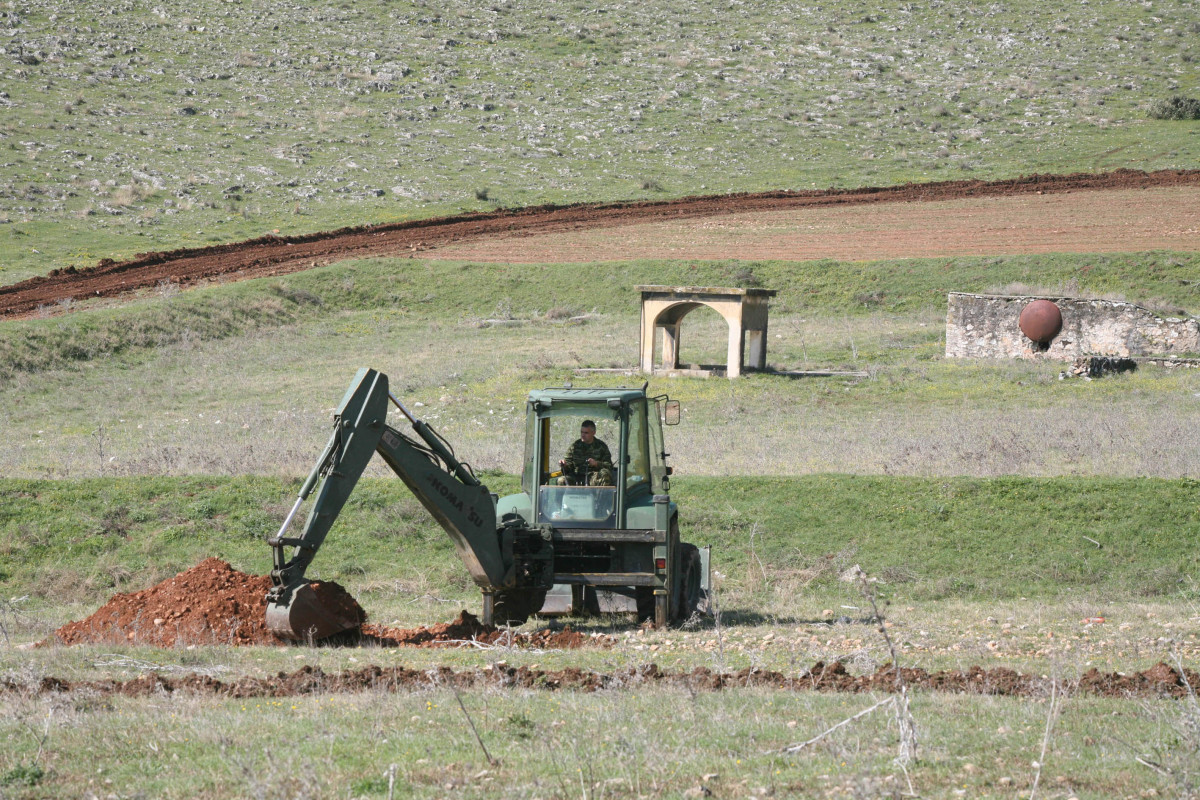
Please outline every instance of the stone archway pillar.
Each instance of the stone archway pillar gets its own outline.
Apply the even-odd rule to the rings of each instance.
[[[662,355],[661,363],[666,367],[674,369],[679,367],[679,339],[680,321],[675,323],[657,326],[663,332]],[[651,340],[651,349],[653,346],[653,340]]]
[[[640,369],[648,373],[663,372],[692,373],[708,375],[722,373],[731,378],[740,376],[744,368],[761,371],[766,368],[766,340],[769,298],[777,295],[775,290],[705,287],[638,286],[641,296]],[[718,366],[679,370],[680,330],[683,318],[692,311],[702,306],[713,308],[724,318],[729,326],[727,361],[723,370]],[[654,347],[656,333],[661,330],[663,334],[661,367],[656,368],[654,362]]]

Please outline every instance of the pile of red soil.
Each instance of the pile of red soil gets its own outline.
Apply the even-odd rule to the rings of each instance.
[[[224,681],[194,673],[174,678],[153,672],[128,680],[73,681],[47,676],[35,685],[22,685],[11,679],[0,679],[0,693],[48,694],[76,691],[137,697],[178,692],[238,698],[293,697],[307,695],[372,691],[393,693],[449,686],[461,689],[482,687],[590,691],[635,690],[652,686],[682,688],[692,692],[754,687],[784,691],[867,692],[896,692],[895,671],[887,665],[868,675],[852,676],[838,663],[827,665],[820,662],[799,678],[772,671],[747,668],[733,673],[717,672],[701,667],[679,672],[661,670],[655,663],[607,673],[571,667],[555,671],[501,664],[457,671],[445,666],[422,670],[374,665],[332,674],[312,666],[265,677],[242,676]],[[944,693],[1044,697],[1051,693],[1050,680],[1002,668],[987,670],[973,666],[967,670],[929,671],[904,669],[903,674],[910,688]],[[1060,692],[1116,697],[1185,697],[1200,687],[1200,675],[1192,671],[1179,672],[1162,662],[1149,670],[1127,676],[1116,673],[1101,675],[1092,669],[1076,683],[1066,682],[1058,687]]]
[[[69,645],[89,643],[131,644],[172,647],[195,644],[280,645],[292,643],[279,639],[265,627],[266,595],[272,584],[269,577],[244,574],[218,558],[209,558],[192,568],[150,588],[133,593],[117,594],[87,619],[69,623],[56,631],[54,640]],[[391,647],[404,646],[435,647],[478,645],[563,649],[611,642],[611,637],[590,637],[570,630],[517,633],[483,625],[465,610],[452,623],[404,630],[368,624],[329,640],[329,644]],[[310,584],[324,605],[345,610],[347,616],[366,621],[366,614],[348,592],[335,582],[314,582]]]
[[[67,624],[54,633],[58,640],[69,645],[88,643],[118,643],[172,647],[193,644],[276,645],[282,642],[265,627],[266,594],[272,585],[270,577],[250,575],[236,570],[228,563],[216,558],[208,558],[190,569],[150,588],[132,593],[114,595],[106,604],[88,618]],[[313,582],[313,589],[334,604],[352,606],[364,620],[365,616],[351,596],[335,582]]]

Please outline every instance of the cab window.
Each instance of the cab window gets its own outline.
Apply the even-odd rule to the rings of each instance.
[[[663,435],[661,422],[662,402],[654,400],[654,404],[650,411],[648,430],[650,467],[653,491],[657,494],[666,494],[665,479],[667,475],[664,453]]]
[[[628,461],[626,475],[626,490],[630,491],[642,487],[649,487],[651,477],[646,420],[646,402],[642,400],[630,404],[629,429],[627,448]]]

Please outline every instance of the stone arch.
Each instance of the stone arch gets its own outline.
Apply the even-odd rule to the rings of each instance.
[[[766,341],[769,298],[776,294],[775,290],[702,287],[638,286],[642,296],[641,307],[640,366],[645,373],[680,372],[679,355],[680,329],[683,319],[695,309],[706,306],[716,311],[730,325],[726,364],[723,371],[728,378],[738,377],[744,369],[761,370],[766,369]],[[660,329],[663,333],[662,359],[660,367],[655,366],[654,351],[656,334]],[[720,374],[720,368],[702,370],[702,374]]]

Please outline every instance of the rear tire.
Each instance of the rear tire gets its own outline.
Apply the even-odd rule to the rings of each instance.
[[[540,610],[545,601],[547,589],[517,590],[496,591],[494,595],[493,622],[494,626],[518,626],[525,623],[528,618]]]
[[[692,544],[680,543],[680,578],[673,616],[674,624],[682,624],[692,617],[698,609],[702,593],[701,580],[702,562],[699,549]]]
[[[637,614],[639,623],[654,619],[655,605],[653,590],[646,587],[637,587],[636,592]]]

